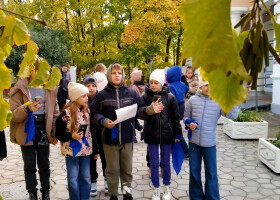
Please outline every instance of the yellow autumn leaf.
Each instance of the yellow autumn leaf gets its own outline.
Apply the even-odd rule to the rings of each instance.
[[[7,68],[5,64],[4,63],[4,56],[3,52],[0,52],[0,92],[1,92],[5,89],[9,89],[11,86],[11,74],[12,70]]]
[[[38,70],[36,75],[35,77],[28,86],[29,87],[31,86],[35,88],[40,87],[42,87],[47,81],[50,75],[50,66],[46,60],[44,59],[40,61],[39,70]]]
[[[3,98],[3,93],[1,93],[0,98],[0,131],[2,131],[8,126],[9,126],[10,121],[12,117],[12,112],[10,110],[10,106],[8,102]]]
[[[222,110],[226,113],[228,113],[233,107],[242,103],[245,102],[248,94],[248,90],[243,84],[239,84],[244,81],[242,81],[237,79],[237,81],[232,74],[227,77],[226,74],[219,69],[218,69],[206,74],[203,70],[200,70],[202,78],[208,81],[209,82],[210,94],[210,98],[214,99],[219,105],[222,105]],[[237,96],[240,98],[233,98],[233,96]]]
[[[20,70],[19,71],[18,76],[22,78],[26,78],[30,76],[30,65],[31,65],[36,62],[36,57],[35,57],[39,50],[39,49],[35,42],[34,41],[30,41],[27,45],[27,49],[26,53],[23,54],[24,58],[22,62],[19,66]]]
[[[13,33],[13,39],[14,43],[18,46],[23,45],[29,42],[30,38],[30,34],[25,24],[20,20],[16,18],[16,22],[14,26]]]
[[[53,67],[52,69],[52,73],[50,78],[48,82],[45,86],[44,88],[47,89],[53,89],[57,84],[58,86],[62,77],[61,70],[57,67]]]
[[[210,87],[211,98],[218,102],[224,112],[227,112],[240,103],[244,102],[248,93],[245,87],[239,83],[244,80],[249,82],[251,78],[248,74],[240,58],[234,38],[231,26],[231,18],[230,14],[231,8],[231,0],[217,0],[213,1],[207,0],[201,1],[195,0],[184,0],[180,9],[180,14],[184,21],[183,26],[184,27],[183,54],[186,57],[192,57],[193,66],[196,68],[201,67],[204,72],[205,70],[205,79],[209,81]]]

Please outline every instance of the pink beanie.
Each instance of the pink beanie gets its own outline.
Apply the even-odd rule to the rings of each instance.
[[[130,78],[133,82],[137,81],[141,81],[142,71],[143,70],[137,70],[139,71],[134,71],[130,74]]]

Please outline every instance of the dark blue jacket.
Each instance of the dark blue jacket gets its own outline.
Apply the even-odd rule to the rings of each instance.
[[[149,116],[145,119],[144,124],[144,139],[145,143],[152,144],[171,144],[175,142],[175,137],[177,134],[182,135],[182,130],[180,122],[180,118],[179,113],[178,106],[175,96],[170,93],[168,85],[164,84],[162,91],[158,92],[153,92],[148,84],[146,89],[146,93],[142,97],[144,101],[147,106],[151,104],[153,100],[154,95],[161,95],[161,100],[164,106],[164,110],[160,113]]]
[[[145,105],[143,101],[140,97],[136,92],[136,91],[123,85],[118,88],[116,88],[109,82],[105,88],[96,95],[95,99],[91,108],[93,116],[92,120],[94,124],[101,125],[102,118],[107,118],[113,121],[115,121],[117,118],[115,110],[124,107],[132,105],[136,103],[138,104],[138,108],[136,116],[138,118],[144,119],[146,117],[145,110]],[[129,143],[133,142],[135,131],[135,118],[132,118],[117,124],[116,126],[119,130],[119,137],[111,141],[111,129],[103,127],[101,135],[102,135],[102,143],[111,145],[117,145]]]
[[[168,81],[171,93],[176,97],[178,103],[180,103],[184,102],[185,98],[185,93],[188,92],[189,88],[190,87],[186,86],[182,81],[181,83],[182,70],[180,66],[174,66],[167,70],[167,81]]]

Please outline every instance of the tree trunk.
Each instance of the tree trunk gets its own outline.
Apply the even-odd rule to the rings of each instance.
[[[187,59],[185,58],[183,58],[182,62],[182,66],[186,66],[186,63]]]
[[[68,34],[70,34],[69,23],[68,15],[67,8],[64,8],[65,16],[66,27]]]
[[[181,37],[183,33],[183,29],[181,25],[180,26],[180,32],[178,36],[177,47],[177,54],[176,65],[179,65],[180,52],[181,44]]]
[[[165,62],[167,63],[169,60],[170,47],[171,41],[171,36],[169,36],[167,40],[166,49],[166,53]]]
[[[90,21],[90,25],[92,33],[92,38],[93,36],[92,41],[92,47],[94,48],[96,43],[96,40],[94,32],[93,31],[93,27],[91,19]],[[96,53],[96,51],[94,50],[92,52],[92,56],[94,57]]]

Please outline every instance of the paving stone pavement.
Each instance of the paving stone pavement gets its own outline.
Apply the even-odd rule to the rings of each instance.
[[[222,132],[222,125],[217,126],[217,154],[220,197],[224,200],[238,200],[244,199],[253,200],[257,199],[280,200],[280,175],[273,172],[257,159],[258,140],[232,140]],[[19,146],[9,142],[9,128],[5,129],[7,139],[8,157],[4,161],[0,162],[0,195],[2,195],[4,200],[24,200],[28,199],[28,195],[25,189],[23,163]],[[152,193],[152,186],[151,181],[148,176],[148,170],[145,159],[146,153],[146,144],[141,141],[135,144],[134,148],[133,165],[133,181],[132,186],[134,199],[151,199]],[[68,194],[67,185],[65,159],[60,153],[60,145],[51,146],[50,160],[51,166],[51,186],[52,184],[51,197],[52,200],[63,200],[69,198]],[[180,174],[177,176],[172,168],[171,187],[172,199],[188,199],[189,173],[189,165],[188,160],[184,160]],[[104,186],[104,179],[102,174],[100,158],[98,161],[98,172],[99,176],[97,184],[98,188],[98,196],[91,199],[109,199],[107,195],[103,192]],[[205,182],[204,173],[202,169],[202,177],[203,183]],[[119,190],[119,199],[122,199],[121,191]],[[186,138],[186,131],[184,135]]]

